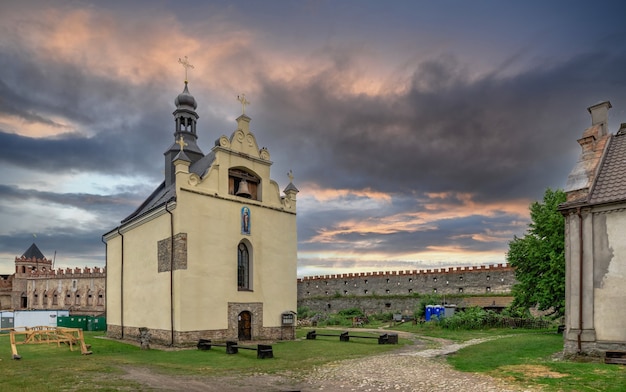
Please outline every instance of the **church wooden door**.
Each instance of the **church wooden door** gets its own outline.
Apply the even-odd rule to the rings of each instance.
[[[248,311],[244,311],[239,314],[238,319],[238,340],[252,340],[251,331],[251,313]]]

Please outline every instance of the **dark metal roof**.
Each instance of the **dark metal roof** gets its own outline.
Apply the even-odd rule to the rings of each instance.
[[[209,153],[202,158],[192,164],[189,169],[191,173],[194,173],[201,177],[201,178],[205,176],[215,159],[215,155],[213,151]]]
[[[36,259],[44,259],[45,257],[36,245],[34,242],[24,253],[22,256],[23,257],[28,259],[32,259],[33,257]]]
[[[599,204],[623,201],[626,201],[626,134],[619,131],[617,135],[612,136],[607,150],[589,199],[589,204]]]
[[[163,205],[176,197],[176,185],[173,183],[166,187],[164,181],[153,192],[134,212],[121,221],[121,225],[149,212],[150,211]],[[194,163],[190,167],[190,172],[202,177],[207,173],[215,158],[214,153],[210,153]]]
[[[126,223],[130,221],[135,218],[145,214],[153,209],[165,204],[165,203],[176,196],[175,191],[175,184],[172,184],[166,188],[165,186],[165,182],[162,182],[153,192],[136,210],[127,217],[121,221],[122,224]]]

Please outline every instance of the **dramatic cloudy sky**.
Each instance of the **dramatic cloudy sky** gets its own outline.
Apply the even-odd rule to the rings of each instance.
[[[293,169],[298,195],[299,275],[359,271],[407,269],[504,262],[509,240],[527,230],[529,203],[541,198],[546,187],[562,188],[580,150],[576,141],[591,122],[586,107],[607,99],[613,103],[608,122],[613,134],[626,119],[626,5],[621,1],[361,1],[68,1],[15,1],[0,1],[0,273],[11,273],[14,260],[34,242],[59,267],[105,266],[102,234],[116,227],[163,180],[163,153],[173,141],[173,100],[183,90],[184,70],[177,60],[186,55],[195,67],[189,74],[189,89],[198,101],[200,147],[208,153],[216,138],[233,133],[241,108],[235,97],[244,92],[252,104],[245,110],[260,146],[267,146],[273,158],[272,175],[282,189],[288,184],[287,172]]]

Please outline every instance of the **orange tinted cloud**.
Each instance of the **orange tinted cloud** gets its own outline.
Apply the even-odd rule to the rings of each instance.
[[[522,220],[528,216],[529,200],[515,200],[511,202],[481,203],[473,201],[471,194],[438,193],[440,194],[427,194],[428,199],[424,200],[425,211],[409,211],[382,217],[365,217],[361,219],[352,219],[336,223],[333,227],[323,228],[307,242],[312,243],[330,243],[353,242],[353,240],[346,241],[340,238],[349,234],[390,234],[402,232],[415,232],[437,230],[437,221],[452,219],[458,219],[476,215],[488,217],[504,214],[517,216]],[[514,235],[510,230],[499,231],[489,230],[484,232],[468,233],[457,238],[467,237],[482,242],[491,242],[504,241]],[[326,201],[343,194],[331,190],[324,193]]]

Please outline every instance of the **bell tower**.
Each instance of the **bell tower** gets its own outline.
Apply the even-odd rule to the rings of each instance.
[[[176,109],[173,113],[175,124],[174,140],[168,149],[164,154],[165,158],[165,185],[166,187],[175,182],[175,173],[173,161],[176,156],[181,150],[176,142],[182,138],[185,143],[183,150],[186,155],[190,158],[192,164],[205,156],[196,143],[197,139],[197,121],[199,117],[196,111],[197,103],[193,95],[190,94],[188,87],[187,72],[189,68],[195,68],[188,61],[187,56],[183,59],[179,59],[179,63],[185,68],[185,79],[183,92],[176,97],[175,101]]]

